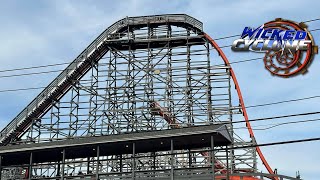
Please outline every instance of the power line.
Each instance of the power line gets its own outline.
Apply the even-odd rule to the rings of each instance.
[[[316,31],[320,30],[319,28],[310,30],[312,33],[312,31]]]
[[[238,35],[231,35],[218,38],[213,39],[215,40],[220,40],[236,37],[241,36],[241,34],[236,34]],[[320,18],[316,18],[318,19],[306,20],[308,21],[302,21],[305,23],[312,22],[320,20]]]
[[[319,98],[320,96],[310,96],[308,97],[300,98],[287,100],[274,102],[268,103],[263,104],[253,105],[246,106],[246,108],[253,108],[257,107],[266,106],[280,104],[284,103],[293,102],[305,100],[317,98]]]
[[[44,71],[42,72],[26,73],[18,74],[6,75],[0,76],[0,78],[9,78],[14,77],[27,76],[31,75],[46,74],[57,72],[59,72],[63,71],[63,69],[61,70]],[[5,70],[1,70],[0,73],[3,72],[7,72],[21,70],[38,69],[36,68],[50,67],[64,65],[69,64],[71,63],[62,63],[58,64],[54,64],[38,66],[29,67],[23,68],[9,69]],[[247,62],[259,60],[264,58],[262,57],[258,57],[260,58],[255,58],[240,60],[241,61],[230,62],[230,64],[235,64]],[[4,92],[6,90],[0,90],[0,92]],[[220,64],[217,66],[221,65],[225,65],[223,64]],[[12,90],[7,90],[10,91],[14,91]],[[100,59],[104,59],[106,58],[102,58]]]
[[[223,150],[240,149],[256,147],[270,146],[279,145],[290,144],[306,142],[319,141],[320,141],[320,137],[315,137],[317,138],[309,138],[294,140],[282,141],[267,143],[256,144],[252,145],[242,146],[233,147],[223,148],[219,148],[219,150]],[[206,151],[210,151],[212,150],[208,150]]]
[[[258,130],[262,131],[274,128],[279,126],[291,124],[305,123],[310,122],[315,122],[320,121],[320,117],[315,119],[300,120],[294,121],[289,121],[280,123],[276,123],[263,125],[259,125],[251,126],[251,129],[254,130]],[[320,114],[320,112],[307,112],[309,113],[292,114],[279,116],[267,117],[263,118],[253,119],[248,120],[249,122],[260,121],[272,120],[282,118],[292,117],[301,116],[305,116],[309,115]],[[209,124],[211,125],[215,124],[218,125],[226,125],[238,123],[243,123],[248,121],[245,120],[240,120],[242,121],[224,122],[213,122]],[[249,129],[246,127],[233,127],[233,129]],[[257,129],[257,127],[262,127],[262,126],[267,128],[261,128]],[[49,118],[40,118],[43,119],[51,119]],[[206,124],[208,125],[207,121]],[[217,131],[219,131],[218,129]],[[20,130],[19,132],[21,132]]]
[[[36,69],[43,68],[58,66],[67,65],[73,64],[74,62],[66,62],[68,63],[59,63],[53,64],[43,65],[37,66],[33,66],[22,68],[18,68],[10,69],[0,70],[0,73],[7,72],[17,71],[24,70]],[[77,62],[74,63],[77,63],[82,62],[84,61],[77,61]],[[102,58],[100,59],[107,59],[104,57]]]
[[[49,67],[58,66],[71,64],[69,63],[59,63],[55,64],[50,64],[46,65],[34,66],[29,67],[21,68],[10,69],[0,70],[0,73],[7,72],[15,71],[24,70],[35,69]]]
[[[0,76],[0,78],[7,78],[23,76],[34,75],[41,74],[45,74],[57,72],[61,72],[63,70],[56,70],[52,71],[47,71],[35,73],[28,73],[20,74],[8,75]],[[50,65],[36,66],[32,67],[22,68],[13,69],[1,70],[0,72],[5,72],[18,70],[31,69],[44,67],[57,66],[54,64],[52,64]],[[260,58],[255,58],[242,60],[238,61],[231,62],[228,64],[235,64],[249,62],[259,60],[265,58],[263,57],[258,57]],[[219,48],[223,49],[221,48],[231,47],[231,45],[227,45],[226,46],[222,46]],[[320,30],[320,27],[319,29],[314,29],[309,31],[316,31]],[[61,63],[57,65],[69,64],[67,63]],[[106,58],[102,58],[100,59],[104,59]],[[221,65],[223,65],[222,63]]]
[[[0,78],[9,78],[13,77],[26,76],[32,75],[45,74],[59,72],[63,71],[61,70],[54,70],[50,71],[44,71],[40,72],[26,73],[19,74],[7,75],[0,76]]]
[[[312,22],[320,20],[320,18],[318,18],[314,19],[305,21],[302,21],[305,23]]]
[[[254,146],[268,146],[277,145],[288,144],[297,143],[306,142],[315,141],[319,141],[320,139],[320,137],[315,138],[301,139],[297,140],[283,141],[270,143],[258,144]]]
[[[320,121],[320,119],[318,118],[316,119],[302,120],[296,121],[292,121],[280,123],[265,125],[269,127],[264,128],[256,129],[258,128],[252,129],[256,131],[257,130],[267,130],[277,127],[285,125],[294,124],[304,123],[315,122]]]
[[[251,105],[244,107],[247,108],[253,108],[267,106],[273,105],[286,103],[293,102],[301,101],[306,100],[317,98],[320,98],[320,96],[318,95],[314,95],[316,96],[312,96],[301,98],[299,98],[287,100],[273,102],[261,104]],[[0,93],[4,92],[8,92],[23,91],[29,90],[42,89],[46,87],[31,87],[29,88],[12,89],[2,90],[0,90]]]
[[[215,40],[219,40],[226,39],[234,37],[237,37],[241,35],[239,34],[235,35],[232,35],[218,38],[213,39]]]
[[[316,122],[320,121],[320,118],[315,119],[302,120],[294,121],[289,121],[280,123],[276,123],[261,125],[251,125],[251,129],[255,131],[263,131],[275,128],[275,127],[284,126],[282,125],[296,124],[303,123]],[[233,122],[229,122],[215,123],[216,122],[210,124],[222,125],[233,124]],[[246,127],[233,127],[233,129],[249,129]],[[247,122],[245,121],[241,121],[242,122]],[[261,128],[261,127],[265,127],[266,128]],[[251,122],[251,120],[248,121]],[[237,122],[241,122],[239,121],[237,121]]]
[[[64,70],[62,69],[60,70],[44,71],[40,72],[36,72],[26,73],[18,74],[6,75],[0,76],[0,80],[2,78],[8,78],[15,77],[26,76],[42,74],[47,74],[51,73],[60,72]],[[230,64],[234,64],[243,63],[253,61],[259,60],[264,58],[262,57],[258,57],[260,58],[253,58],[241,60],[240,61],[230,62]],[[3,70],[3,72],[7,72],[11,70]],[[29,68],[24,68],[26,69],[30,69],[33,67],[27,67]],[[220,64],[216,66],[223,65],[224,65],[224,64]],[[40,67],[45,67],[44,65]],[[17,68],[20,69],[24,69],[22,68]],[[102,58],[100,59],[104,59],[106,58]],[[54,66],[53,64],[52,66]],[[11,89],[10,91],[12,91]],[[0,92],[2,92],[1,90]]]
[[[60,69],[62,70],[57,70],[47,71],[27,73],[18,74],[6,75],[0,76],[0,78],[7,78],[23,76],[34,75],[41,74],[45,74],[57,72],[61,72],[65,69]],[[46,65],[30,67],[23,68],[11,69],[11,70],[9,69],[0,71],[1,72],[6,72],[10,71],[23,70],[39,68],[48,67],[56,66],[66,64],[78,63],[82,61],[76,61],[78,62],[64,63],[56,64]],[[104,57],[102,58],[100,59],[107,59]]]
[[[273,102],[260,104],[246,106],[245,108],[253,108],[267,106],[273,105],[286,103],[290,102],[294,102],[306,100],[317,98],[320,98],[320,96],[318,95],[314,95],[316,96],[312,96],[301,98],[299,98],[287,100]],[[10,89],[0,90],[0,93],[5,92],[9,92],[22,91],[38,89],[42,89],[46,87],[31,87],[29,88],[12,89]]]
[[[251,126],[251,129],[255,131],[263,131],[275,128],[276,127],[282,126],[284,125],[295,124],[304,123],[315,122],[320,121],[320,119],[318,118],[316,119],[301,120],[295,121],[289,121],[280,123],[276,123],[263,125],[255,125]],[[247,129],[247,127],[233,127],[233,129]],[[261,127],[265,127],[266,128],[261,128]]]
[[[38,66],[28,67],[24,68],[8,69],[4,70],[0,70],[0,74],[2,72],[6,72],[22,70],[34,69],[46,67],[58,66],[62,65],[71,64],[69,63],[57,63],[59,64],[54,64]],[[34,75],[41,74],[46,74],[50,73],[59,72],[63,70],[56,70],[54,71],[47,71],[36,73],[28,73],[20,74],[8,75],[0,76],[0,78],[6,78],[22,76]],[[247,59],[238,61],[230,62],[230,64],[235,64],[248,62],[255,61],[261,59],[263,59],[263,57],[258,57],[260,58]],[[231,47],[231,45],[224,45],[226,46],[221,46],[220,49],[227,48],[227,47]],[[309,31],[316,31],[320,30],[320,27],[319,29],[314,29]],[[102,58],[100,59],[104,59],[106,58]]]
[[[263,59],[265,57],[258,57],[260,58],[255,58],[243,60],[231,62],[228,64],[236,64],[241,63],[254,61]]]
[[[35,87],[33,88],[27,88],[13,89],[0,90],[0,93],[5,92],[9,92],[24,91],[28,90],[43,89],[47,87]]]
[[[62,69],[60,70],[45,71],[39,72],[26,73],[18,74],[6,75],[0,76],[0,80],[2,78],[10,78],[15,77],[26,76],[42,74],[47,74],[51,73],[60,72],[64,70]],[[230,64],[234,64],[243,63],[253,61],[259,60],[264,58],[262,57],[260,57],[258,58],[247,59],[243,60],[234,62],[230,62]],[[6,90],[0,90],[0,92],[4,92]],[[224,65],[224,64],[220,64],[216,66],[223,65]],[[8,91],[12,91],[14,90],[10,90]]]
[[[232,121],[228,122],[224,121],[217,122],[219,121],[209,123],[207,122],[203,123],[205,124],[209,124],[214,125],[212,124],[219,125],[226,125],[243,123],[250,122],[266,121],[271,120],[287,118],[292,117],[307,116],[311,115],[320,114],[320,111],[315,111],[317,112],[312,112],[293,114],[283,115],[279,116],[275,116],[260,118],[246,120]],[[320,121],[320,119],[316,119],[302,120],[292,121],[280,123],[275,124],[271,124],[271,128],[269,127],[270,128],[259,129],[261,130],[274,128],[272,126],[276,127],[277,126],[281,125],[298,123],[311,122]],[[263,125],[266,126],[270,126],[270,124],[268,125]],[[251,128],[252,130],[256,130],[252,128],[253,126]],[[238,128],[240,129],[244,128],[242,127]],[[245,129],[248,129],[246,126]],[[235,128],[237,128],[236,126]]]
[[[320,114],[320,111],[314,111],[316,112],[311,112],[292,114],[284,115],[267,117],[261,118],[252,119],[246,120],[233,121],[229,122],[223,121],[217,122],[209,122],[211,123],[206,122],[203,124],[207,124],[214,125],[212,124],[219,125],[226,125],[243,123],[250,122],[264,121],[271,120],[287,118],[292,117],[307,116],[311,115]],[[275,124],[263,125],[265,126],[269,126],[269,127],[261,129],[253,129],[252,127],[259,127],[257,126],[251,126],[252,131],[253,130],[265,130],[273,128],[279,126],[289,124],[299,123],[312,122],[320,121],[320,117],[316,119],[301,120],[285,122]],[[234,129],[249,129],[246,127],[234,127]]]
[[[299,143],[306,142],[319,141],[320,139],[320,137],[315,137],[317,138],[310,138],[294,140],[282,141],[267,143],[256,144],[244,146],[240,146],[224,148],[219,148],[219,150],[225,150],[236,149],[240,149],[256,147],[270,146],[288,144]],[[319,117],[318,119],[304,120],[287,122],[275,124],[272,126],[267,128],[261,129],[252,129],[255,130],[265,130],[269,129],[282,125],[292,124],[299,123],[311,122],[320,121]],[[320,112],[311,112],[307,113],[303,113],[299,114],[299,115],[313,114],[317,114],[320,113]],[[265,118],[255,119],[249,120],[249,121],[267,119],[276,118],[274,117],[268,117],[270,118]],[[284,116],[275,116],[278,117],[284,117]],[[285,115],[287,118],[289,115]],[[248,129],[245,127],[241,127],[246,129]],[[241,129],[239,128],[233,128],[236,129]],[[220,123],[220,125],[222,124],[224,123]],[[294,115],[298,115],[298,114],[296,114]],[[221,131],[219,130],[218,130],[216,131]],[[237,122],[239,122],[238,120]],[[17,131],[16,133],[18,133]],[[208,151],[207,149],[206,151]],[[194,152],[196,152],[195,150]]]
[[[304,113],[290,114],[286,115],[276,116],[261,118],[252,119],[248,120],[249,122],[264,121],[274,119],[279,119],[292,117],[305,116],[311,115],[320,114],[320,111],[317,111],[313,112],[308,112]],[[240,120],[242,121],[233,121],[232,123],[234,124],[238,123],[247,122],[244,120]],[[230,122],[225,123],[227,124]]]
[[[71,64],[69,63],[56,63],[58,64],[53,64],[37,66],[33,66],[24,68],[18,68],[10,69],[0,70],[0,72],[6,72],[22,70],[35,69],[47,67],[57,66]],[[227,39],[240,36],[240,34],[235,34],[237,35],[231,35],[218,38],[213,39],[215,40],[220,40]],[[315,18],[317,19],[306,20],[308,21],[303,21],[304,23],[317,21],[320,20],[320,18]],[[228,45],[220,47],[221,48],[231,47],[231,45]],[[311,30],[308,31],[316,31],[320,30],[320,29],[315,29]]]

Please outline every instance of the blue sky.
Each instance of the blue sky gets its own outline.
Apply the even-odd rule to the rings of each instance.
[[[319,10],[320,2],[316,1],[253,1],[236,1],[232,2],[207,0],[187,1],[146,1],[140,0],[118,1],[61,1],[2,1],[0,8],[0,37],[1,41],[0,48],[0,70],[7,69],[42,65],[66,62],[71,62],[97,35],[114,22],[126,16],[134,16],[173,13],[186,13],[198,19],[204,23],[204,30],[213,38],[217,38],[231,35],[240,34],[245,26],[257,26],[279,17],[294,20],[298,22],[313,19],[320,18]],[[320,57],[316,56],[307,74],[285,79],[273,76],[265,69],[262,60],[245,63],[234,64],[233,68],[240,84],[246,105],[252,105],[311,96],[320,95],[319,79],[320,75]],[[273,168],[277,168],[279,173],[293,176],[298,169],[304,179],[317,180],[320,164],[320,142],[264,147],[262,149],[268,161]],[[319,128],[320,122],[288,125],[264,131],[256,131],[256,138],[259,143],[316,137],[320,136]],[[0,128],[6,125],[18,113],[38,94],[39,90],[5,93],[0,93]],[[249,117],[254,118],[315,111],[319,111],[319,98],[306,101],[248,109]],[[52,73],[43,75],[11,78],[0,78],[0,90],[9,89],[46,86],[58,73]],[[256,53],[234,53],[228,48],[224,48],[224,51],[231,62],[263,56]],[[221,46],[231,44],[234,38],[216,41]],[[310,29],[320,28],[320,21],[308,23]],[[320,44],[320,31],[315,31],[313,35],[317,44]],[[295,120],[317,118],[317,116],[286,119]],[[264,124],[260,122],[251,124],[255,126]],[[59,70],[63,67],[56,67],[49,70]],[[274,122],[263,122],[266,124]]]

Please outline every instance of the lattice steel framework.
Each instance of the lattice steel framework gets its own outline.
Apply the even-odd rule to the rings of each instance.
[[[109,136],[120,134],[181,128],[214,124],[226,124],[232,137],[232,144],[228,147],[241,147],[256,144],[249,122],[245,123],[232,124],[233,120],[248,120],[239,88],[232,70],[223,53],[211,38],[203,32],[201,22],[187,15],[161,15],[157,16],[129,17],[116,22],[105,31],[84,51],[23,111],[2,131],[0,138],[2,145],[13,145],[50,142],[96,136]],[[109,174],[112,179],[119,178],[121,173],[126,174],[136,171],[151,171],[168,170],[172,168],[200,168],[212,167],[209,162],[212,157],[209,148],[174,150],[176,154],[172,156],[172,151],[164,151],[136,154],[127,154],[71,159],[63,159],[63,162],[47,162],[33,164],[31,173],[25,166],[17,167],[2,167],[2,174],[3,178],[26,176],[33,178],[47,177],[48,179],[63,175],[64,177],[100,173]],[[233,150],[227,150],[223,147],[215,147],[214,161],[215,174],[252,173],[257,173],[257,152],[270,173],[270,168],[263,157],[260,149],[252,147]],[[100,176],[101,179],[108,179],[108,176]]]

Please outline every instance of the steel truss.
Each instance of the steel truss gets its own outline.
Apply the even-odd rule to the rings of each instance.
[[[1,132],[0,138],[2,145],[14,145],[38,143],[47,143],[87,137],[108,136],[137,132],[143,132],[173,129],[223,123],[227,123],[232,138],[232,142],[229,148],[246,146],[256,144],[251,128],[245,123],[236,126],[232,124],[233,119],[245,119],[242,98],[237,92],[239,88],[235,81],[233,72],[229,64],[221,58],[222,54],[203,31],[201,22],[187,15],[161,15],[153,16],[126,18],[115,23],[104,32],[73,62],[21,113]],[[9,179],[14,176],[28,176],[27,178],[43,178],[52,179],[66,175],[75,178],[87,174],[87,178],[113,179],[120,174],[123,179],[130,179],[134,176],[138,178],[159,177],[168,173],[188,174],[188,168],[196,169],[197,173],[212,172],[212,164],[217,178],[232,174],[247,173],[257,173],[257,148],[245,148],[238,150],[232,150],[217,146],[213,149],[209,147],[198,149],[184,149],[175,151],[173,156],[173,150],[135,154],[136,153],[105,156],[71,159],[63,158],[63,162],[51,162],[32,164],[32,171],[25,171],[30,166],[8,167],[2,167],[2,179]],[[186,169],[182,171],[174,171],[177,167]],[[99,145],[94,149],[99,154]],[[249,127],[250,137],[245,131]]]

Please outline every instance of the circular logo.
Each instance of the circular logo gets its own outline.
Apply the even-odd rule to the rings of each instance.
[[[289,77],[301,73],[303,74],[307,72],[307,69],[313,58],[314,54],[318,54],[318,49],[310,32],[307,28],[307,25],[303,23],[298,23],[293,21],[277,18],[276,20],[268,22],[256,28],[245,27],[240,38],[234,41],[231,47],[232,51],[241,52],[248,51],[260,53],[264,53],[265,55],[263,59],[266,69],[272,73],[270,74],[284,77]]]
[[[313,38],[311,34],[308,30],[306,25],[303,23],[298,23],[288,20],[284,20],[279,18],[275,20],[268,22],[264,24],[264,29],[277,29],[285,31],[291,30],[298,31],[305,31],[307,35],[306,34],[305,40],[311,40],[311,43],[308,44],[306,50],[298,50],[293,52],[288,49],[282,48],[278,50],[268,50],[265,54],[264,58],[264,62],[266,69],[270,71],[274,75],[282,76],[283,77],[287,77],[301,73],[303,74],[307,72],[307,68],[311,62],[314,54],[318,53],[318,49],[314,42]]]

